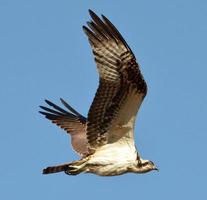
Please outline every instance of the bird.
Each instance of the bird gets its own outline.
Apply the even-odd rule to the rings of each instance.
[[[99,85],[89,110],[86,118],[73,108],[64,100],[60,98],[61,102],[65,108],[60,107],[48,100],[44,100],[48,106],[40,106],[42,114],[48,119],[66,131],[71,137],[72,148],[79,154],[81,160],[76,160],[71,162],[49,167],[43,169],[43,174],[47,174],[63,172],[68,175],[77,175],[81,173],[90,173],[102,176],[115,176],[130,173],[142,174],[154,170],[158,170],[155,164],[149,160],[142,159],[136,147],[134,139],[134,130],[137,113],[147,93],[147,85],[141,72],[140,67],[131,49],[120,33],[108,18],[103,15],[99,16],[89,9],[91,20],[87,24],[82,27],[87,37],[93,53],[99,76]]]

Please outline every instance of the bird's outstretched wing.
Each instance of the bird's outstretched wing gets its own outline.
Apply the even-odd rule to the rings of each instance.
[[[62,99],[60,99],[62,103],[68,110],[68,111],[65,110],[56,105],[48,100],[44,100],[49,106],[53,108],[53,109],[42,106],[39,107],[45,111],[38,111],[42,114],[48,119],[50,120],[57,125],[62,128],[66,131],[71,135],[71,142],[74,149],[79,154],[84,157],[88,154],[88,148],[86,134],[86,118],[79,113],[75,110],[68,104]]]
[[[87,129],[86,134],[91,150],[110,142],[110,137],[112,142],[114,137],[117,138],[117,136],[112,134],[117,131],[110,131],[119,127],[129,128],[134,129],[134,119],[139,107],[147,92],[147,87],[133,53],[128,45],[119,32],[115,27],[103,14],[101,20],[93,11],[89,10],[92,21],[86,23],[89,27],[83,26],[84,31],[88,37],[92,49],[99,74],[99,85],[95,97],[89,110],[87,121]]]

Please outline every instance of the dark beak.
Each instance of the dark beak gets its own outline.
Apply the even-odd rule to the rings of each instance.
[[[159,172],[159,169],[156,167],[153,169]]]

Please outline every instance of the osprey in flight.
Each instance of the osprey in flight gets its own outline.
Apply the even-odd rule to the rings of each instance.
[[[83,30],[87,36],[93,52],[99,75],[99,85],[95,97],[89,110],[87,118],[83,116],[74,109],[62,99],[60,99],[67,111],[47,100],[45,101],[50,107],[39,106],[43,109],[40,113],[57,125],[64,129],[67,133],[71,135],[71,140],[74,150],[81,156],[80,160],[56,166],[48,167],[43,170],[43,174],[55,173],[63,171],[69,175],[76,175],[82,172],[89,173],[93,173],[102,176],[111,176],[123,174],[128,172],[139,173],[143,173],[158,169],[152,161],[142,159],[137,151],[134,141],[134,128],[136,116],[140,106],[147,92],[147,85],[141,73],[135,57],[132,51],[124,39],[114,25],[104,16],[100,19],[93,11],[89,10],[92,21],[87,22],[88,27],[83,26]]]

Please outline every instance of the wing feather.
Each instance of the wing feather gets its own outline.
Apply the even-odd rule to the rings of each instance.
[[[136,101],[134,102],[132,108],[137,112],[140,105],[147,92],[147,87],[133,53],[128,45],[122,36],[116,28],[106,17],[102,15],[102,21],[93,11],[89,10],[92,21],[87,23],[89,27],[83,26],[83,29],[87,36],[91,45],[99,75],[99,86],[89,111],[87,121],[87,128],[86,135],[91,149],[94,149],[107,143],[108,142],[111,126],[122,125],[126,124],[129,119],[134,115],[134,111],[129,109],[130,110],[129,117],[122,121],[119,113],[123,113],[123,109],[124,105],[130,105],[130,98],[135,97]]]
[[[49,100],[45,100],[46,103],[50,106],[54,108],[55,109],[48,108],[44,106],[40,106],[40,108],[45,111],[38,111],[42,114],[48,119],[63,129],[68,133],[71,135],[71,142],[74,149],[79,154],[84,157],[84,156],[88,155],[88,145],[86,135],[86,118],[79,113],[68,104],[62,99],[60,99],[63,104],[69,111],[69,112],[61,108],[50,101]]]

